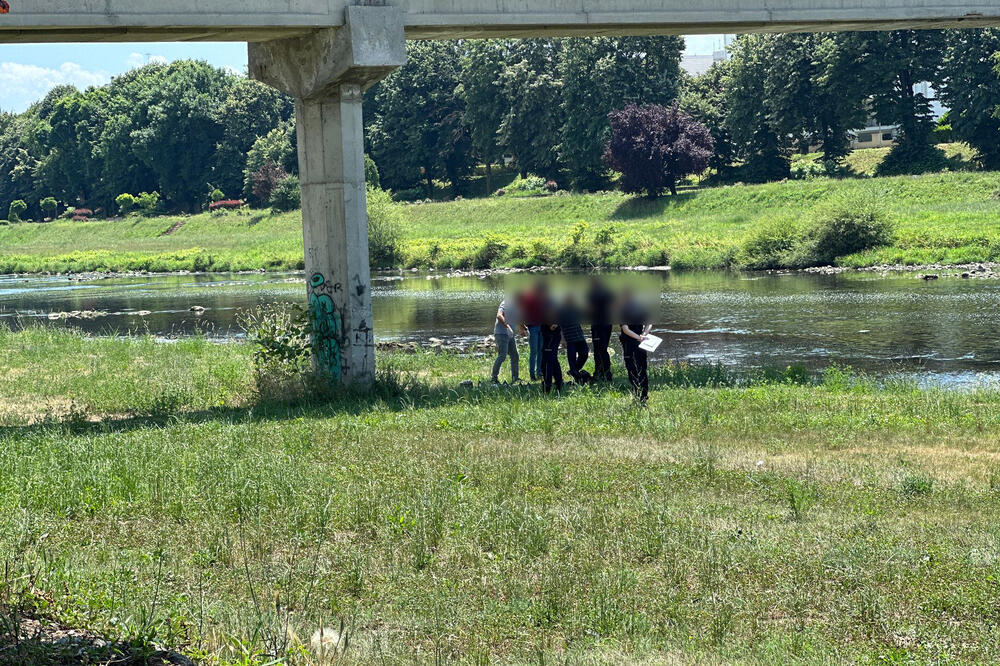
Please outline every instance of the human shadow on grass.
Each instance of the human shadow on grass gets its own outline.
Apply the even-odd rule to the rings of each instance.
[[[621,202],[611,214],[610,219],[618,221],[626,221],[659,217],[666,211],[694,199],[698,195],[696,190],[682,191],[675,195],[659,197],[655,199],[639,196],[634,197]]]

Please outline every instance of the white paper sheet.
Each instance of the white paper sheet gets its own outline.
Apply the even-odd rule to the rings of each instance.
[[[639,348],[648,352],[655,352],[662,343],[662,338],[649,334],[643,342],[640,343]]]

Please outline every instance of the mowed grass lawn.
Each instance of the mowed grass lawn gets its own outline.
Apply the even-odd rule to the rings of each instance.
[[[896,178],[794,181],[753,186],[740,185],[693,190],[654,201],[611,193],[535,197],[501,197],[399,206],[401,263],[408,267],[465,267],[596,264],[610,267],[669,264],[678,269],[734,267],[741,243],[760,226],[775,224],[798,225],[832,200],[849,200],[873,188],[896,222],[896,236],[892,245],[838,259],[844,265],[955,263],[1000,260],[1000,172],[955,172]],[[300,212],[277,215],[258,210],[252,213],[158,218],[0,226],[0,272],[23,272],[107,270],[229,270],[294,269],[303,267]]]
[[[255,393],[249,347],[190,340],[161,345],[148,338],[92,339],[51,329],[0,335],[0,554],[0,619],[11,619],[14,608],[110,636],[172,646],[208,664],[324,663],[312,638],[346,629],[351,638],[340,663],[894,663],[995,663],[1000,657],[998,557],[1000,493],[1000,393],[924,391],[903,385],[880,386],[835,369],[808,386],[776,383],[685,388],[683,379],[712,375],[659,370],[648,409],[638,408],[624,390],[579,390],[561,398],[541,396],[536,388],[459,389],[459,380],[485,376],[487,360],[446,355],[380,355],[383,377],[374,393],[294,405],[277,404]]]

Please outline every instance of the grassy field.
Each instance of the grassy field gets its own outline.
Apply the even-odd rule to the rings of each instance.
[[[845,166],[854,174],[859,176],[870,177],[874,176],[877,168],[889,153],[890,147],[853,150],[845,160]],[[975,158],[975,151],[968,144],[960,143],[948,143],[939,146],[949,164],[950,171],[976,171]],[[811,153],[804,155],[797,155],[792,158],[792,165],[802,162],[817,162],[821,157],[821,153]]]
[[[0,334],[0,512],[0,646],[18,611],[143,645],[166,644],[213,665],[326,663],[318,638],[346,631],[351,638],[338,663],[862,663],[866,664],[995,663],[1000,657],[997,593],[1000,484],[1000,394],[920,391],[908,385],[880,386],[836,368],[802,386],[699,368],[658,370],[648,410],[640,409],[621,388],[545,398],[536,388],[458,389],[458,380],[485,376],[487,361],[448,355],[381,356],[382,377],[375,393],[285,406],[255,392],[248,347],[193,340],[161,345],[147,338],[91,339],[51,329]]]
[[[868,179],[818,179],[753,186],[738,185],[694,190],[653,201],[610,193],[533,197],[496,197],[436,203],[400,205],[402,264],[408,267],[471,267],[552,265],[613,267],[669,264],[678,269],[740,267],[740,248],[760,227],[799,225],[831,200],[855,200],[872,191],[896,222],[893,242],[876,250],[840,257],[837,262],[846,265],[957,263],[1000,260],[1000,172],[947,172],[920,176]],[[251,214],[200,215],[186,218],[173,217],[0,226],[0,272],[127,271],[295,269],[303,267],[300,213],[276,215],[257,211]]]

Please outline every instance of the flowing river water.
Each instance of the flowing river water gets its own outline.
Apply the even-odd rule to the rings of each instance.
[[[666,339],[656,358],[722,363],[742,367],[802,363],[813,369],[837,363],[877,374],[915,377],[919,382],[957,386],[991,385],[1000,382],[1000,280],[918,280],[914,274],[843,273],[834,275],[685,272],[609,275],[610,283],[630,280],[661,295],[654,331]],[[223,340],[242,335],[236,320],[238,311],[267,302],[305,302],[304,276],[294,273],[132,275],[124,277],[0,276],[0,324],[15,328],[33,325],[68,326],[96,334],[148,333],[167,338],[198,333]],[[376,339],[425,342],[433,336],[449,343],[469,343],[490,334],[497,304],[503,295],[536,279],[526,273],[455,277],[422,273],[376,275],[373,289]],[[590,278],[579,274],[562,274],[548,277],[555,287],[584,290]]]

